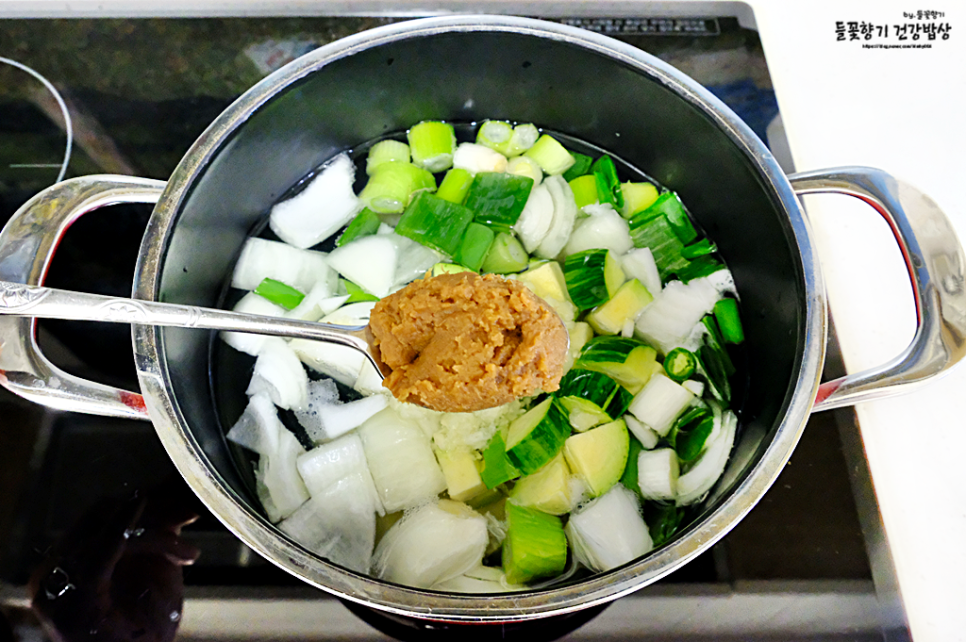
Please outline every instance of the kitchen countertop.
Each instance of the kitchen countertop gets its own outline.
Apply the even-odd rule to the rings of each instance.
[[[931,196],[952,220],[960,239],[966,239],[966,192],[961,188],[966,166],[959,151],[966,148],[966,124],[962,118],[966,87],[966,40],[963,4],[947,0],[928,4],[891,1],[819,0],[792,3],[781,0],[751,1],[796,169],[801,171],[846,165],[869,165],[885,169]],[[966,595],[966,469],[957,456],[966,449],[966,367],[961,363],[952,373],[907,395],[858,405],[856,412],[899,588],[913,638],[918,642],[966,641],[966,617],[962,609]],[[831,307],[845,365],[851,373],[884,362],[900,352],[914,335],[915,315],[901,257],[885,225],[868,207],[843,196],[812,196],[805,199],[821,258]],[[255,3],[196,0],[187,2],[0,0],[0,18],[37,16],[186,15],[308,15],[363,6],[417,12],[418,3],[260,1]],[[945,14],[934,21],[951,26],[949,39],[919,40],[933,45],[928,49],[867,49],[858,41],[836,42],[836,22],[858,21],[880,25],[916,22],[902,14],[928,10]],[[473,2],[468,8],[526,13],[517,2]],[[599,2],[593,11],[603,16],[605,7],[619,8],[622,2]],[[895,35],[871,42],[898,43]]]

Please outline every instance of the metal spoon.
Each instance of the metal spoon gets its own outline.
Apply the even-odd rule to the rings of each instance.
[[[381,361],[378,349],[373,346],[368,326],[344,326],[233,312],[201,307],[113,297],[0,281],[0,314],[5,315],[70,320],[78,320],[179,327],[242,332],[283,337],[315,340],[347,346],[364,354],[384,379],[392,370]]]

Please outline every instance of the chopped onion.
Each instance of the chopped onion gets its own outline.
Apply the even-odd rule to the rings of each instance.
[[[287,311],[282,307],[269,301],[260,295],[250,292],[241,298],[234,307],[233,311],[242,313],[276,317],[283,317]],[[220,336],[223,341],[233,348],[241,352],[256,356],[270,337],[266,335],[261,335],[239,332],[221,332]]]
[[[369,501],[373,510],[381,514],[385,512],[372,479],[360,437],[353,432],[328,443],[317,447],[299,456],[296,461],[297,469],[309,492],[313,496],[322,494],[339,480],[352,475],[358,475],[366,484]]]
[[[370,319],[371,312],[376,302],[372,301],[364,301],[345,305],[325,316],[320,320],[325,323],[349,326],[362,326],[367,325]]]
[[[382,395],[374,395],[346,403],[336,402],[311,406],[307,413],[298,413],[297,417],[307,431],[311,439],[318,443],[332,440],[354,429],[387,406],[387,398]]]
[[[645,554],[654,547],[646,524],[640,514],[638,502],[635,495],[621,484],[615,484],[608,492],[571,514],[565,529],[576,557],[582,564],[595,571],[607,571],[627,563]]]
[[[378,578],[417,588],[427,588],[461,575],[481,564],[488,540],[486,519],[464,504],[450,500],[440,500],[435,503],[427,504],[406,515],[387,532],[376,549],[373,562],[373,571]]]
[[[547,235],[553,221],[553,199],[548,188],[544,185],[538,185],[531,190],[527,201],[513,229],[519,237],[526,251],[532,254]],[[521,155],[520,159],[528,158]]]
[[[431,500],[447,488],[445,479],[432,451],[429,437],[413,423],[400,418],[390,407],[374,415],[358,429],[373,478],[380,498],[388,513],[413,507]]]
[[[337,283],[335,272],[329,267],[326,253],[296,248],[285,243],[253,237],[246,241],[233,272],[231,285],[236,288],[253,291],[265,278],[272,278],[304,292],[308,292],[318,286],[326,288],[329,295],[333,294]]]
[[[303,408],[308,401],[308,378],[299,358],[284,340],[271,336],[264,344],[256,359],[253,377],[246,393],[252,395],[265,391],[278,407],[293,410]]]
[[[443,254],[408,238],[394,233],[386,237],[395,245],[397,256],[393,286],[406,284],[415,279],[421,277],[436,264],[444,260]]]
[[[547,259],[555,258],[565,246],[572,233],[577,213],[577,207],[573,192],[568,183],[559,175],[547,176],[541,184],[547,186],[554,204],[553,219],[548,233],[535,251],[536,256]]]
[[[351,387],[362,395],[373,395],[387,392],[387,390],[383,385],[383,377],[368,360],[364,360],[360,369],[359,375]]]
[[[288,344],[301,361],[315,371],[332,378],[346,386],[352,386],[358,377],[363,363],[367,358],[355,349],[340,345],[304,339],[293,339]]]
[[[397,258],[396,246],[387,235],[372,235],[357,239],[332,251],[328,257],[329,265],[350,281],[358,285],[366,291],[380,298],[386,296],[394,283]]]
[[[280,529],[306,548],[336,564],[360,573],[368,572],[375,542],[376,524],[375,515],[365,480],[359,474],[352,474],[338,480],[320,493],[314,495],[279,525]]]
[[[666,354],[676,347],[683,346],[694,328],[703,316],[711,312],[716,301],[720,299],[719,291],[705,277],[692,280],[686,284],[679,281],[671,281],[643,311],[636,320],[636,335],[643,340]]]
[[[226,434],[226,439],[263,456],[268,456],[278,451],[280,432],[286,430],[278,418],[276,407],[267,394],[262,393],[250,396],[247,407],[238,420]]]
[[[329,285],[320,283],[311,289],[296,307],[284,313],[283,317],[309,321],[315,321],[341,307],[349,297],[349,295],[332,295]]]
[[[623,418],[629,430],[640,442],[644,449],[649,450],[654,448],[660,439],[660,435],[655,431],[642,423],[632,415],[626,413]]]
[[[675,499],[677,490],[677,484],[679,477],[679,463],[677,455],[673,448],[662,448],[653,450],[645,450],[640,452],[637,463],[638,469],[638,484],[643,498],[653,500],[668,500]]]
[[[584,206],[584,211],[593,214],[577,223],[563,251],[564,256],[590,249],[608,249],[621,256],[633,247],[628,222],[608,204]]]
[[[669,432],[675,419],[684,411],[694,398],[692,393],[663,374],[655,372],[645,386],[633,399],[627,410],[637,419],[663,437]]]
[[[363,206],[353,191],[355,165],[344,152],[332,159],[304,190],[295,196],[274,206],[270,215],[270,227],[275,234],[284,241],[299,248],[308,248],[324,240],[348,223]]]
[[[298,472],[296,465],[296,458],[305,452],[295,436],[283,427],[279,432],[278,449],[274,453],[260,458],[256,476],[260,497],[270,520],[276,522],[290,515],[309,498],[309,494]]]
[[[621,265],[628,278],[635,278],[642,283],[651,295],[656,297],[662,292],[662,283],[659,271],[650,248],[633,248],[620,258]]]
[[[508,163],[507,158],[501,154],[483,145],[472,143],[461,143],[455,150],[453,158],[453,167],[466,170],[474,174],[482,172],[505,172]]]

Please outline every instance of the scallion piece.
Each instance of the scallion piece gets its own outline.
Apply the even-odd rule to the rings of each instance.
[[[653,214],[650,209],[633,216],[629,221],[630,233],[635,246],[639,248],[646,247],[650,249],[655,262],[658,268],[662,281],[667,281],[669,276],[688,266],[689,261],[682,256],[681,252],[684,248],[684,244],[675,232],[667,217],[662,214]]]
[[[440,198],[455,203],[462,204],[473,181],[473,176],[469,171],[459,168],[451,168],[444,176],[435,194]]]
[[[591,170],[593,159],[589,156],[579,153],[571,152],[571,154],[575,160],[574,164],[563,174],[563,178],[569,182],[578,177],[588,174]]]
[[[548,134],[543,134],[525,154],[535,160],[546,174],[553,175],[561,174],[567,170],[575,163],[575,159],[566,148]]]
[[[608,155],[604,155],[597,159],[592,165],[591,170],[596,178],[599,199],[601,203],[609,203],[613,205],[618,209],[622,208],[624,204],[616,168],[612,158]]]
[[[476,223],[470,223],[467,227],[459,246],[454,256],[454,261],[465,267],[478,272],[481,268],[494,241],[496,236],[493,230],[484,225]]]
[[[517,221],[525,206],[534,182],[531,177],[494,172],[483,172],[475,176],[464,201],[464,205],[474,212],[474,221],[487,226],[498,232],[508,232]]]
[[[645,503],[643,511],[645,520],[655,548],[660,546],[669,541],[678,530],[684,513],[683,509],[679,508],[672,503],[667,503],[650,501]]]
[[[481,266],[482,271],[487,273],[506,274],[519,272],[527,268],[529,257],[519,240],[511,234],[504,232],[497,233]]]
[[[477,134],[476,143],[486,146],[502,154],[506,155],[506,150],[509,145],[513,132],[513,126],[508,122],[504,121],[486,120],[480,127]]]
[[[621,215],[625,218],[630,218],[634,215],[647,209],[658,199],[659,195],[658,189],[652,184],[647,182],[638,182],[640,183],[627,182],[620,185],[621,192],[624,199],[624,204],[621,210]]]
[[[732,344],[739,344],[743,342],[744,338],[743,330],[739,315],[737,300],[730,298],[726,298],[717,302],[714,307],[713,313],[719,327],[723,341]]]
[[[303,293],[292,287],[282,282],[269,278],[265,278],[256,288],[254,292],[258,295],[278,305],[290,310],[298,306],[305,297]]]
[[[675,271],[680,281],[684,283],[710,275],[724,268],[723,264],[711,255],[704,255],[688,262]]]
[[[396,233],[452,256],[457,251],[464,233],[473,218],[473,212],[464,206],[444,200],[427,192],[422,192],[417,195],[406,209],[395,229]]]
[[[339,279],[349,297],[344,304],[371,301],[378,301],[379,297],[368,292],[356,283],[343,279]]]
[[[369,208],[365,208],[356,215],[336,241],[336,246],[340,247],[356,239],[375,234],[378,230],[381,223],[379,216]]]
[[[578,210],[587,205],[593,204],[599,202],[596,176],[592,174],[587,174],[574,178],[568,182],[573,192]]]
[[[531,158],[524,156],[518,156],[509,160],[505,171],[510,174],[529,177],[534,181],[534,186],[539,185],[543,178],[543,173],[539,165]]]
[[[685,348],[678,347],[672,350],[666,357],[664,361],[664,368],[669,378],[678,383],[686,380],[694,373],[696,366],[696,361],[693,353]]]
[[[645,211],[652,215],[663,214],[667,219],[682,242],[686,244],[690,243],[697,238],[697,232],[690,220],[682,202],[675,192],[666,192],[659,196],[656,201]]]
[[[508,501],[506,505],[507,532],[502,551],[502,562],[507,581],[513,584],[524,584],[540,578],[557,576],[564,570],[567,559],[567,539],[560,518],[537,510],[520,506]]]
[[[706,238],[686,246],[682,250],[682,257],[689,259],[693,259],[710,254],[714,253],[717,249],[715,245],[711,243],[709,239]]]
[[[539,131],[533,124],[526,123],[515,126],[511,137],[503,153],[509,158],[521,155],[533,146],[540,136]]]
[[[702,319],[706,332],[703,338],[703,343],[696,354],[697,364],[697,372],[704,376],[712,396],[725,404],[730,403],[731,391],[729,377],[735,370],[726,350],[722,344],[722,340],[713,316],[707,316]]]
[[[454,152],[456,145],[456,136],[452,125],[438,121],[424,121],[412,127],[408,133],[408,138],[413,164],[434,173],[442,171],[452,166]]]
[[[391,161],[380,164],[369,178],[359,197],[369,208],[378,213],[398,213],[403,211],[411,200],[414,193],[421,191],[434,191],[436,187],[435,180],[431,173],[410,163],[398,161]]]
[[[506,454],[505,443],[502,433],[498,430],[494,435],[483,453],[483,464],[480,475],[488,489],[493,489],[506,482],[519,477],[520,473],[508,458]]]
[[[370,148],[367,158],[366,169],[366,173],[369,175],[373,174],[378,167],[384,163],[394,161],[410,163],[410,147],[405,143],[397,140],[387,139],[377,143]]]

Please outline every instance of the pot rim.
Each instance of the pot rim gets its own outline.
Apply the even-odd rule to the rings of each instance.
[[[801,273],[806,294],[803,344],[796,379],[782,409],[783,419],[757,463],[713,510],[673,542],[631,564],[561,588],[486,596],[450,594],[401,587],[340,568],[299,546],[250,508],[213,470],[173,398],[170,373],[160,356],[165,353],[160,328],[133,325],[134,349],[140,383],[148,411],[164,448],[191,488],[226,527],[265,558],[303,580],[336,596],[398,615],[458,622],[519,621],[566,613],[617,599],[665,576],[714,544],[733,528],[767,491],[786,463],[803,430],[819,386],[827,339],[827,311],[823,282],[808,223],[788,180],[767,148],[742,120],[706,89],[662,61],[630,45],[578,28],[534,19],[492,15],[459,15],[415,20],[383,26],[333,42],[298,59],[263,79],[224,111],[196,141],[174,171],[152,215],[143,239],[136,270],[134,298],[156,300],[164,254],[176,219],[195,177],[205,168],[240,124],[283,89],[330,63],[372,47],[440,33],[480,31],[514,33],[560,41],[604,55],[661,82],[712,120],[753,163],[763,183],[784,209],[801,259]]]

